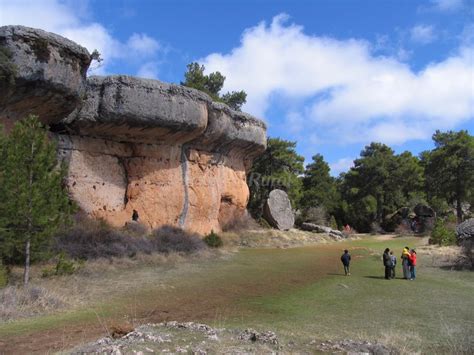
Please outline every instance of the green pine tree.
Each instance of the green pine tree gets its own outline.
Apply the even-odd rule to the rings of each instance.
[[[466,131],[462,130],[458,132],[449,131],[445,132],[436,131],[432,138],[435,144],[435,149],[421,153],[422,162],[425,167],[426,185],[430,199],[441,198],[450,204],[455,204],[458,223],[462,222],[463,218],[462,203],[474,201],[474,137]]]
[[[24,261],[24,285],[28,284],[31,261],[41,253],[45,251],[45,246],[60,226],[69,221],[70,211],[70,206],[67,193],[62,186],[66,171],[64,166],[59,165],[57,159],[56,146],[48,137],[47,129],[43,126],[35,116],[31,115],[25,119],[16,123],[8,137],[3,137],[1,143],[2,159],[0,163],[0,236],[2,259],[11,262]]]
[[[193,88],[207,93],[213,100],[225,103],[231,108],[240,112],[242,106],[246,101],[247,94],[243,91],[237,91],[228,92],[220,96],[220,92],[224,85],[226,77],[219,72],[214,72],[207,75],[204,74],[205,69],[204,65],[199,65],[199,63],[194,62],[187,65],[187,70],[185,74],[185,81],[180,83],[181,85]]]

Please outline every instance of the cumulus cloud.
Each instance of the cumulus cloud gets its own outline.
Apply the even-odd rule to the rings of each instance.
[[[423,44],[427,44],[433,42],[436,38],[434,27],[429,25],[417,25],[412,28],[410,32],[411,37],[412,41],[417,42]]]
[[[209,72],[218,70],[226,76],[224,91],[244,89],[248,94],[248,101],[244,109],[262,118],[276,97],[278,101],[301,99],[305,104],[292,109],[287,119],[297,122],[305,121],[305,133],[309,136],[323,130],[327,139],[350,143],[377,140],[388,144],[403,143],[409,140],[429,138],[435,128],[446,129],[473,118],[474,92],[473,48],[465,45],[450,57],[441,62],[429,64],[419,72],[414,72],[409,66],[395,57],[375,56],[372,51],[372,46],[365,40],[352,39],[340,40],[333,38],[306,35],[301,25],[287,24],[287,15],[279,15],[268,25],[263,22],[244,32],[239,46],[227,54],[214,53],[201,60]]]
[[[148,59],[156,54],[160,48],[159,42],[145,34],[132,34],[128,40],[123,42],[114,37],[113,33],[100,23],[87,20],[87,2],[62,2],[58,0],[18,0],[14,1],[0,0],[0,25],[21,25],[39,28],[62,35],[84,46],[91,52],[96,49],[100,52],[104,62],[93,74],[102,74],[106,72],[110,64],[117,61],[137,62]]]
[[[139,77],[151,79],[158,79],[159,68],[158,63],[154,62],[147,62],[141,66],[137,72],[137,76]]]
[[[127,46],[138,54],[141,55],[152,55],[156,53],[160,48],[159,42],[145,34],[140,34],[134,33],[127,42]]]
[[[442,11],[452,11],[457,10],[463,7],[463,0],[432,0],[433,6],[434,4],[435,9]]]

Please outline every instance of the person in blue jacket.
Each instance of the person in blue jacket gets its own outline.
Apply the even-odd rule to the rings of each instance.
[[[343,263],[345,275],[347,276],[350,275],[350,265],[351,257],[348,251],[349,250],[344,250],[344,254],[341,257],[341,262]]]

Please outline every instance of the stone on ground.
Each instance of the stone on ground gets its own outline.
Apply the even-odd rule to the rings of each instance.
[[[474,238],[474,218],[471,218],[467,220],[458,225],[456,229],[457,238],[461,240],[465,240]]]
[[[265,205],[264,212],[264,217],[270,225],[280,230],[288,230],[292,228],[294,224],[294,214],[291,205],[291,203],[286,192],[282,190],[276,189],[271,191]]]

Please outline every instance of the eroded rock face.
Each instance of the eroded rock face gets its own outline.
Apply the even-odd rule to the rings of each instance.
[[[58,35],[41,30],[20,26],[5,26],[0,28],[0,45],[3,55],[3,61],[0,72],[2,79],[0,86],[0,119],[5,125],[10,126],[12,121],[22,118],[31,113],[38,115],[43,122],[49,124],[60,121],[80,104],[86,89],[86,73],[91,60],[90,55],[86,49],[71,41]]]
[[[264,210],[264,217],[272,226],[281,230],[288,230],[292,228],[295,220],[294,215],[289,198],[285,191],[277,189],[271,191],[265,205]]]
[[[474,239],[474,218],[471,218],[463,222],[456,227],[456,233],[457,237],[459,240],[463,240]]]
[[[13,85],[0,89],[4,95],[0,100],[0,117],[4,123],[21,118],[27,113],[39,114],[42,121],[49,124],[57,139],[60,157],[69,163],[68,185],[71,196],[83,211],[94,217],[101,218],[116,226],[122,226],[132,218],[133,209],[138,211],[141,222],[152,228],[168,224],[203,234],[221,230],[221,226],[244,213],[249,197],[249,190],[246,183],[246,174],[254,158],[266,149],[266,127],[262,122],[245,113],[233,111],[225,105],[213,102],[209,96],[196,90],[163,82],[126,76],[93,77],[85,78],[91,56],[85,49],[66,39],[51,33],[19,26],[8,26],[0,28],[0,46],[12,53],[10,58],[17,69]]]

